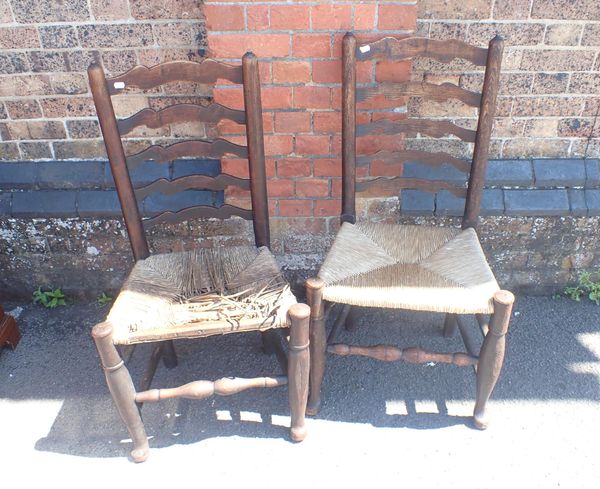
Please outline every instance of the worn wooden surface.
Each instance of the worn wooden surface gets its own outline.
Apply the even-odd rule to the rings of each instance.
[[[21,338],[21,334],[13,316],[4,313],[2,306],[0,304],[0,349],[6,346],[10,347],[14,350],[17,346]]]
[[[153,217],[143,221],[144,227],[150,227],[159,224],[170,223],[174,223],[197,218],[213,218],[226,219],[236,215],[247,220],[252,220],[252,210],[246,209],[226,204],[218,207],[200,205],[186,208],[176,212],[170,211],[163,212]]]
[[[461,171],[467,173],[470,168],[470,163],[462,159],[454,157],[444,152],[439,152],[435,153],[417,150],[390,151],[386,150],[382,150],[372,154],[357,156],[357,166],[364,166],[375,161],[392,164],[412,162],[425,164],[431,167],[439,167],[445,164],[449,164]]]
[[[343,79],[342,88],[342,185],[342,211],[341,220],[352,223],[356,221],[355,198],[356,156],[356,39],[352,34],[348,33],[343,37],[342,66],[342,75]]]
[[[221,174],[213,177],[202,175],[191,175],[171,180],[164,178],[159,179],[146,186],[135,189],[135,194],[138,199],[142,200],[153,193],[160,193],[166,195],[171,195],[187,189],[206,189],[216,191],[223,190],[231,185],[246,190],[250,190],[250,180],[241,178],[226,174]]]
[[[357,102],[363,102],[372,98],[382,95],[389,100],[403,99],[405,97],[422,97],[439,102],[444,102],[451,99],[455,99],[461,101],[467,105],[475,107],[479,107],[481,100],[481,94],[479,93],[470,91],[448,82],[440,84],[435,84],[424,82],[383,82],[373,87],[362,87],[357,89],[356,94]]]
[[[444,120],[410,119],[398,120],[382,119],[376,122],[358,125],[356,129],[357,136],[361,136],[379,134],[392,135],[404,133],[408,136],[413,136],[419,134],[423,134],[437,138],[449,135],[453,135],[466,142],[475,142],[476,136],[476,132],[459,126],[451,122]]]
[[[441,190],[446,190],[458,197],[464,198],[467,192],[466,188],[458,187],[447,182],[443,181],[400,177],[378,177],[378,178],[367,180],[362,180],[356,183],[356,191],[360,193],[362,197],[372,197],[397,196],[401,189],[417,189],[435,193]]]
[[[322,298],[324,283],[322,279],[318,278],[309,278],[306,282],[306,291],[307,303],[311,309],[310,316],[310,385],[308,403],[306,413],[310,415],[316,415],[320,409],[321,399],[321,386],[325,369],[327,340],[325,327],[324,302]]]

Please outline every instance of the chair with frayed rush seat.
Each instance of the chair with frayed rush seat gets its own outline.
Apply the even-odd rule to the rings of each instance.
[[[512,293],[500,289],[483,253],[476,231],[499,80],[503,41],[497,37],[490,42],[488,49],[476,47],[457,40],[441,41],[415,37],[402,39],[385,38],[360,47],[352,34],[347,34],[343,41],[342,128],[342,225],[317,276],[307,281],[307,297],[311,310],[310,330],[311,352],[310,389],[307,414],[317,414],[321,401],[320,394],[327,352],[339,355],[360,355],[386,361],[404,361],[412,363],[436,362],[476,367],[476,401],[473,422],[480,429],[487,427],[486,404],[497,381],[504,358],[505,343],[514,297]],[[401,349],[391,345],[359,346],[335,343],[336,334],[343,325],[352,329],[353,306],[389,308],[445,313],[444,334],[450,337],[458,328],[465,343],[466,353],[437,353],[415,348]],[[407,191],[451,192],[455,197],[466,198],[461,228],[440,227],[356,221],[355,194],[362,191],[365,197],[393,195]],[[476,93],[450,83],[438,85],[422,81],[386,82],[356,86],[356,62],[366,60],[400,61],[420,55],[445,64],[457,58],[485,68],[482,92]],[[457,100],[479,110],[476,131],[459,126],[450,121],[403,118],[385,119],[379,114],[363,124],[357,124],[357,104],[378,97],[402,101],[411,96],[429,98],[436,101]],[[425,152],[420,147],[396,151],[383,150],[356,158],[356,136],[401,134],[441,137],[451,133],[466,143],[474,143],[473,154],[470,162],[444,152]],[[357,167],[373,161],[405,165],[403,176],[356,179]],[[462,319],[461,314],[475,314],[484,339],[480,349]],[[327,313],[336,302],[343,305],[327,339],[325,327]],[[460,173],[465,177],[461,186],[431,176],[436,169],[442,174]],[[431,167],[415,175],[406,171],[407,164]],[[437,141],[443,148],[444,140],[420,138],[419,142]]]
[[[91,65],[88,72],[91,89],[134,257],[135,263],[105,321],[96,325],[92,331],[110,392],[133,441],[132,459],[138,462],[144,461],[150,451],[140,412],[142,403],[177,397],[201,399],[214,395],[230,395],[250,388],[288,385],[291,416],[291,437],[298,442],[306,436],[304,417],[308,388],[309,351],[308,346],[308,306],[297,303],[270,249],[270,239],[259,76],[257,58],[251,53],[246,53],[240,66],[227,65],[212,60],[167,62],[150,68],[139,66],[120,76],[108,80],[101,66]],[[278,357],[287,375],[252,378],[225,378],[215,381],[198,381],[168,389],[149,389],[160,358],[169,368],[178,364],[173,341],[249,331],[261,331],[266,345],[274,349],[281,346],[282,335],[269,334],[290,327],[288,351],[278,348]],[[200,218],[227,218],[235,216],[254,221],[255,246],[219,247],[150,255],[145,231],[151,226]],[[111,97],[129,88],[148,90],[173,82],[215,83],[220,79],[243,85],[244,110],[235,110],[213,102],[206,106],[187,103],[171,105],[160,110],[147,108],[128,118],[116,120]],[[241,146],[222,139],[212,141],[188,140],[165,146],[155,145],[126,157],[121,138],[139,126],[154,128],[191,121],[218,123],[222,118],[246,125],[247,146]],[[202,157],[219,158],[228,154],[248,159],[250,179],[223,174],[213,177],[191,173],[177,178],[162,178],[134,189],[129,171],[145,161],[167,164],[177,158]],[[143,220],[137,203],[155,192],[168,195],[192,189],[221,191],[232,185],[250,191],[252,210],[226,204],[219,207],[200,205],[159,213]],[[137,390],[116,346],[155,342],[150,362]]]

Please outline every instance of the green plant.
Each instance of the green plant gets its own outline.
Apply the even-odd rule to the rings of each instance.
[[[113,299],[111,296],[107,295],[103,292],[102,293],[102,294],[98,296],[97,301],[97,302],[100,306],[104,306],[110,303]]]
[[[42,291],[40,286],[33,293],[33,302],[38,303],[48,308],[54,308],[58,306],[65,306],[66,304],[65,300],[66,298],[64,294],[60,288],[46,290]]]
[[[584,295],[585,295],[597,305],[600,305],[600,270],[592,272],[581,272],[578,276],[578,285],[566,287],[564,290],[565,295],[566,295],[573,300],[579,302]]]

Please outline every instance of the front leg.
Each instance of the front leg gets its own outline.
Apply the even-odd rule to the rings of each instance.
[[[310,354],[309,349],[309,326],[310,308],[304,304],[295,304],[290,308],[289,313],[291,325],[290,332],[288,362],[288,369],[289,399],[291,415],[291,427],[290,431],[291,437],[294,441],[301,441],[306,437],[305,416],[309,387]]]
[[[319,278],[311,278],[306,281],[306,292],[308,305],[310,306],[310,384],[308,404],[306,412],[310,415],[316,415],[319,410],[321,402],[320,396],[321,386],[324,374],[326,357],[326,349],[327,343],[325,327],[324,304],[322,298],[323,294],[324,282]]]

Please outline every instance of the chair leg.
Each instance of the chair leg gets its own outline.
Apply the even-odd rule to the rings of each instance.
[[[163,363],[166,368],[170,369],[174,368],[178,365],[178,361],[174,344],[173,340],[169,340],[164,342],[162,352],[162,357]]]
[[[488,416],[486,412],[486,405],[498,379],[504,360],[506,338],[514,300],[514,296],[511,292],[500,290],[494,296],[494,312],[490,319],[489,331],[485,337],[480,353],[477,370],[476,391],[476,402],[474,410],[474,425],[480,429],[486,429],[489,423]]]
[[[311,309],[310,316],[310,386],[308,403],[306,413],[309,415],[316,415],[319,410],[321,402],[320,395],[321,386],[324,374],[326,357],[326,333],[325,328],[324,305],[322,298],[324,283],[320,278],[311,278],[306,281],[306,286],[307,302]]]
[[[352,332],[356,331],[358,327],[356,319],[356,308],[348,305],[348,312],[346,313],[345,326],[346,331]]]
[[[295,441],[301,441],[306,437],[305,416],[309,386],[310,355],[309,346],[309,326],[310,308],[304,304],[295,304],[290,308],[289,313],[291,322],[288,361],[288,372],[289,400],[291,416],[291,423],[290,436]]]
[[[142,420],[135,401],[136,392],[131,377],[112,340],[112,327],[109,322],[98,323],[93,329],[92,335],[96,345],[109,389],[119,412],[132,438],[134,446],[131,455],[135,462],[142,462],[146,460],[149,454],[149,446]]]
[[[449,338],[454,336],[457,330],[457,323],[455,315],[448,312],[445,317],[443,333],[443,337]]]

